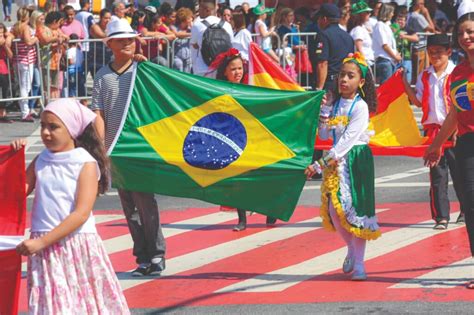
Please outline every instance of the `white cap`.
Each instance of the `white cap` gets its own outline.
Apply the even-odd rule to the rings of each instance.
[[[102,40],[106,43],[109,39],[118,38],[133,38],[138,36],[138,34],[133,30],[128,22],[124,19],[117,19],[113,20],[107,24],[106,33],[107,37]]]
[[[157,10],[155,6],[147,5],[149,6],[147,6],[144,8],[145,10],[150,12],[154,14],[158,13],[157,12]]]
[[[463,0],[460,4],[457,11],[457,15],[458,19],[464,15],[468,13],[474,12],[474,0]]]

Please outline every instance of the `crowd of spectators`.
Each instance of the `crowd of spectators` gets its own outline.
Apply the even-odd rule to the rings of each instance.
[[[35,109],[41,99],[64,97],[80,97],[86,102],[87,96],[86,82],[89,75],[92,79],[99,68],[110,62],[112,55],[108,47],[102,42],[108,22],[115,19],[125,19],[139,35],[136,54],[142,54],[153,62],[182,71],[199,75],[209,75],[208,65],[202,58],[202,36],[207,27],[203,20],[212,25],[223,21],[222,27],[229,35],[232,46],[240,51],[244,60],[248,60],[250,42],[254,41],[277,63],[281,64],[289,75],[296,79],[300,71],[313,71],[308,75],[315,78],[317,70],[311,47],[317,36],[297,34],[321,32],[318,22],[318,11],[322,2],[335,2],[340,9],[339,27],[353,37],[355,50],[363,53],[371,66],[375,64],[377,83],[382,83],[389,78],[398,66],[403,66],[412,83],[427,64],[426,51],[426,36],[419,33],[451,33],[456,16],[457,0],[412,0],[410,8],[393,2],[369,0],[369,2],[344,0],[318,1],[311,7],[288,8],[280,5],[275,8],[265,8],[262,4],[252,8],[245,2],[233,8],[228,6],[228,0],[218,0],[215,8],[212,1],[178,0],[174,8],[170,3],[153,0],[143,7],[136,6],[135,2],[114,2],[111,6],[93,14],[89,0],[80,0],[81,9],[77,11],[64,0],[59,0],[56,7],[48,1],[42,9],[31,6],[19,8],[16,14],[17,20],[10,29],[0,22],[0,91],[3,99],[22,98],[16,102],[0,101],[0,122],[12,122],[7,118],[5,108],[12,105],[19,106],[22,122],[32,122],[37,116]],[[314,71],[295,67],[295,58],[303,56],[312,62]],[[10,8],[4,2],[4,21],[10,21]],[[304,84],[314,88],[314,78]],[[310,47],[309,54],[301,54]]]

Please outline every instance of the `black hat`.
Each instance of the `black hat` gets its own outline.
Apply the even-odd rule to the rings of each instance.
[[[439,46],[450,47],[450,40],[447,34],[436,34],[428,36],[427,42],[427,46]]]
[[[335,19],[339,19],[341,17],[341,13],[340,10],[335,4],[331,3],[324,3],[320,8],[319,12],[317,13],[317,17],[326,17]]]

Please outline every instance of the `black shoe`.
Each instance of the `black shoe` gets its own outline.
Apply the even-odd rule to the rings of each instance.
[[[463,213],[460,213],[456,221],[457,224],[464,224],[465,222],[465,217]]]
[[[277,220],[276,218],[271,217],[267,216],[266,220],[266,224],[270,226],[275,224]]]
[[[317,181],[322,180],[322,174],[316,173],[308,180],[313,181]]]
[[[161,275],[162,271],[164,271],[166,267],[165,260],[165,259],[163,256],[161,260],[159,263],[152,263],[149,268],[149,272],[148,275],[153,276],[157,276]]]
[[[134,277],[140,277],[148,275],[150,271],[151,265],[143,264],[141,264],[130,274]]]

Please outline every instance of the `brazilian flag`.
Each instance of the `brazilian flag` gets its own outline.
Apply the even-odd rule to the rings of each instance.
[[[148,62],[136,65],[131,91],[120,129],[109,151],[112,163],[113,187],[136,191],[149,192],[180,197],[194,198],[217,204],[247,209],[285,220],[291,217],[305,182],[304,170],[311,162],[321,99],[324,92],[299,92],[275,90],[220,81],[179,72]]]

